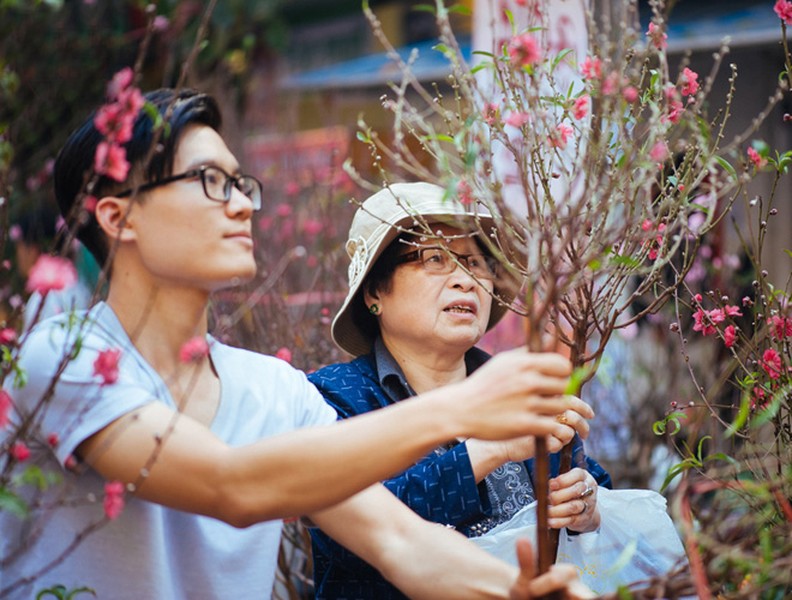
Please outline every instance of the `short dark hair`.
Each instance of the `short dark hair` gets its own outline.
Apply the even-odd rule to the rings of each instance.
[[[144,94],[145,101],[154,107],[166,123],[161,132],[148,111],[141,110],[134,123],[132,137],[124,146],[130,169],[125,182],[117,182],[105,176],[100,176],[90,194],[100,198],[143,183],[150,182],[172,175],[174,156],[182,133],[188,124],[203,124],[219,132],[222,123],[221,114],[216,101],[210,95],[189,89],[178,90],[163,88]],[[108,241],[93,215],[78,210],[77,204],[83,193],[92,171],[97,147],[105,138],[94,126],[95,110],[82,125],[72,133],[57,157],[54,168],[54,185],[56,198],[62,215],[71,226],[77,228],[77,237],[95,257],[100,265],[105,265],[109,251]],[[151,151],[156,140],[156,151]]]

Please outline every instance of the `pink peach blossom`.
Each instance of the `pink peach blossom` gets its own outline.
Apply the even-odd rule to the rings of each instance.
[[[292,358],[292,353],[290,349],[286,347],[281,347],[275,352],[275,357],[285,361],[291,364]]]
[[[692,96],[696,94],[699,88],[698,78],[698,74],[685,66],[681,78],[681,85],[680,93],[684,96]]]
[[[126,150],[118,144],[106,142],[100,142],[97,147],[95,156],[94,167],[96,172],[101,175],[105,175],[113,180],[121,182],[126,179],[130,166],[126,158]]]
[[[573,111],[573,115],[575,119],[579,120],[584,118],[588,114],[589,110],[590,100],[586,94],[577,98],[574,102]]]
[[[9,414],[11,410],[13,405],[12,400],[9,394],[4,390],[0,388],[0,429],[1,429],[7,426],[9,422]]]
[[[668,36],[661,28],[654,23],[650,21],[646,34],[654,46],[659,50],[666,48]]]
[[[513,38],[510,42],[508,48],[508,53],[512,64],[519,67],[532,65],[538,63],[541,59],[541,54],[539,44],[535,37],[528,33],[524,33]]]
[[[109,348],[99,352],[93,364],[94,369],[93,374],[102,378],[102,385],[110,385],[114,383],[118,380],[119,374],[118,366],[122,351],[118,348]]]
[[[29,449],[25,443],[21,441],[18,441],[13,444],[10,452],[12,457],[19,462],[23,462],[29,459],[31,453]]]
[[[788,0],[777,0],[774,6],[774,10],[778,17],[787,25],[792,25],[792,3]]]
[[[119,481],[106,482],[104,487],[105,495],[103,505],[104,513],[108,519],[113,520],[119,517],[123,511],[125,503],[124,498],[124,485]]]
[[[737,336],[736,332],[736,328],[732,325],[730,325],[725,328],[724,333],[724,343],[727,348],[731,348],[734,344]]]
[[[602,75],[602,63],[599,58],[587,56],[582,65],[581,66],[581,73],[585,79],[599,79]]]
[[[26,284],[27,292],[37,292],[43,295],[54,290],[61,290],[73,286],[77,280],[77,272],[72,262],[65,258],[46,255],[41,255],[31,269]]]
[[[766,159],[759,154],[752,146],[747,149],[747,154],[749,159],[754,165],[756,169],[760,169],[766,165]]]
[[[780,378],[782,370],[782,361],[778,352],[774,348],[770,348],[765,350],[762,356],[761,366],[772,380],[776,380]]]
[[[209,347],[205,338],[201,336],[196,336],[186,341],[181,347],[179,353],[179,362],[186,363],[198,361],[209,354]]]

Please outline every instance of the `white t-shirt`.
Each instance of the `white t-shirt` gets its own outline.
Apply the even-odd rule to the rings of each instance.
[[[102,302],[89,312],[83,329],[78,335],[79,324],[68,327],[68,315],[43,321],[24,342],[20,365],[28,372],[28,385],[12,390],[9,376],[5,387],[21,410],[29,412],[41,401],[65,351],[78,336],[82,340],[79,355],[68,363],[53,394],[37,420],[37,436],[43,441],[31,449],[34,455],[21,466],[41,465],[45,472],[57,473],[63,480],[41,495],[42,505],[27,521],[0,509],[0,563],[11,561],[0,568],[0,596],[21,577],[36,577],[32,585],[17,588],[8,598],[32,598],[40,590],[60,583],[70,589],[86,586],[96,591],[98,598],[171,599],[270,598],[282,523],[274,520],[239,530],[215,519],[182,512],[127,496],[125,509],[116,520],[104,522],[103,503],[105,481],[89,468],[77,475],[62,468],[80,442],[124,414],[154,400],[176,408],[164,382],[136,350],[110,308]],[[281,360],[226,346],[209,337],[211,357],[221,383],[221,402],[210,429],[230,446],[244,445],[279,433],[335,421],[336,415],[302,374]],[[118,382],[102,386],[93,365],[98,352],[110,348],[121,348]],[[82,534],[99,523],[99,529],[90,532],[59,564],[49,564]],[[53,432],[60,438],[54,452],[47,446],[45,439]],[[23,489],[29,499],[35,496],[31,485]]]

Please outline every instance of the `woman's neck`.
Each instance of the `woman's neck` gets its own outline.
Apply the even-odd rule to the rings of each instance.
[[[430,353],[425,350],[417,351],[404,348],[397,344],[383,340],[387,348],[402,370],[407,381],[413,390],[418,394],[452,383],[463,380],[467,376],[464,352],[445,352],[441,354]]]

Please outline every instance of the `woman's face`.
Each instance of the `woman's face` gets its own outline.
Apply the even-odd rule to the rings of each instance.
[[[432,351],[443,353],[454,352],[463,353],[475,345],[485,332],[490,316],[493,284],[491,280],[476,279],[456,264],[450,273],[433,272],[418,261],[409,261],[396,266],[387,289],[380,289],[373,295],[365,293],[366,305],[370,307],[373,303],[378,304],[380,329],[384,340],[389,349],[414,349],[419,352]],[[414,243],[401,244],[400,256],[410,254],[423,247],[442,246],[459,255],[482,254],[481,248],[469,236],[442,242],[436,239],[426,240],[415,238]],[[433,228],[447,236],[461,235],[461,231],[450,226],[438,225]]]

